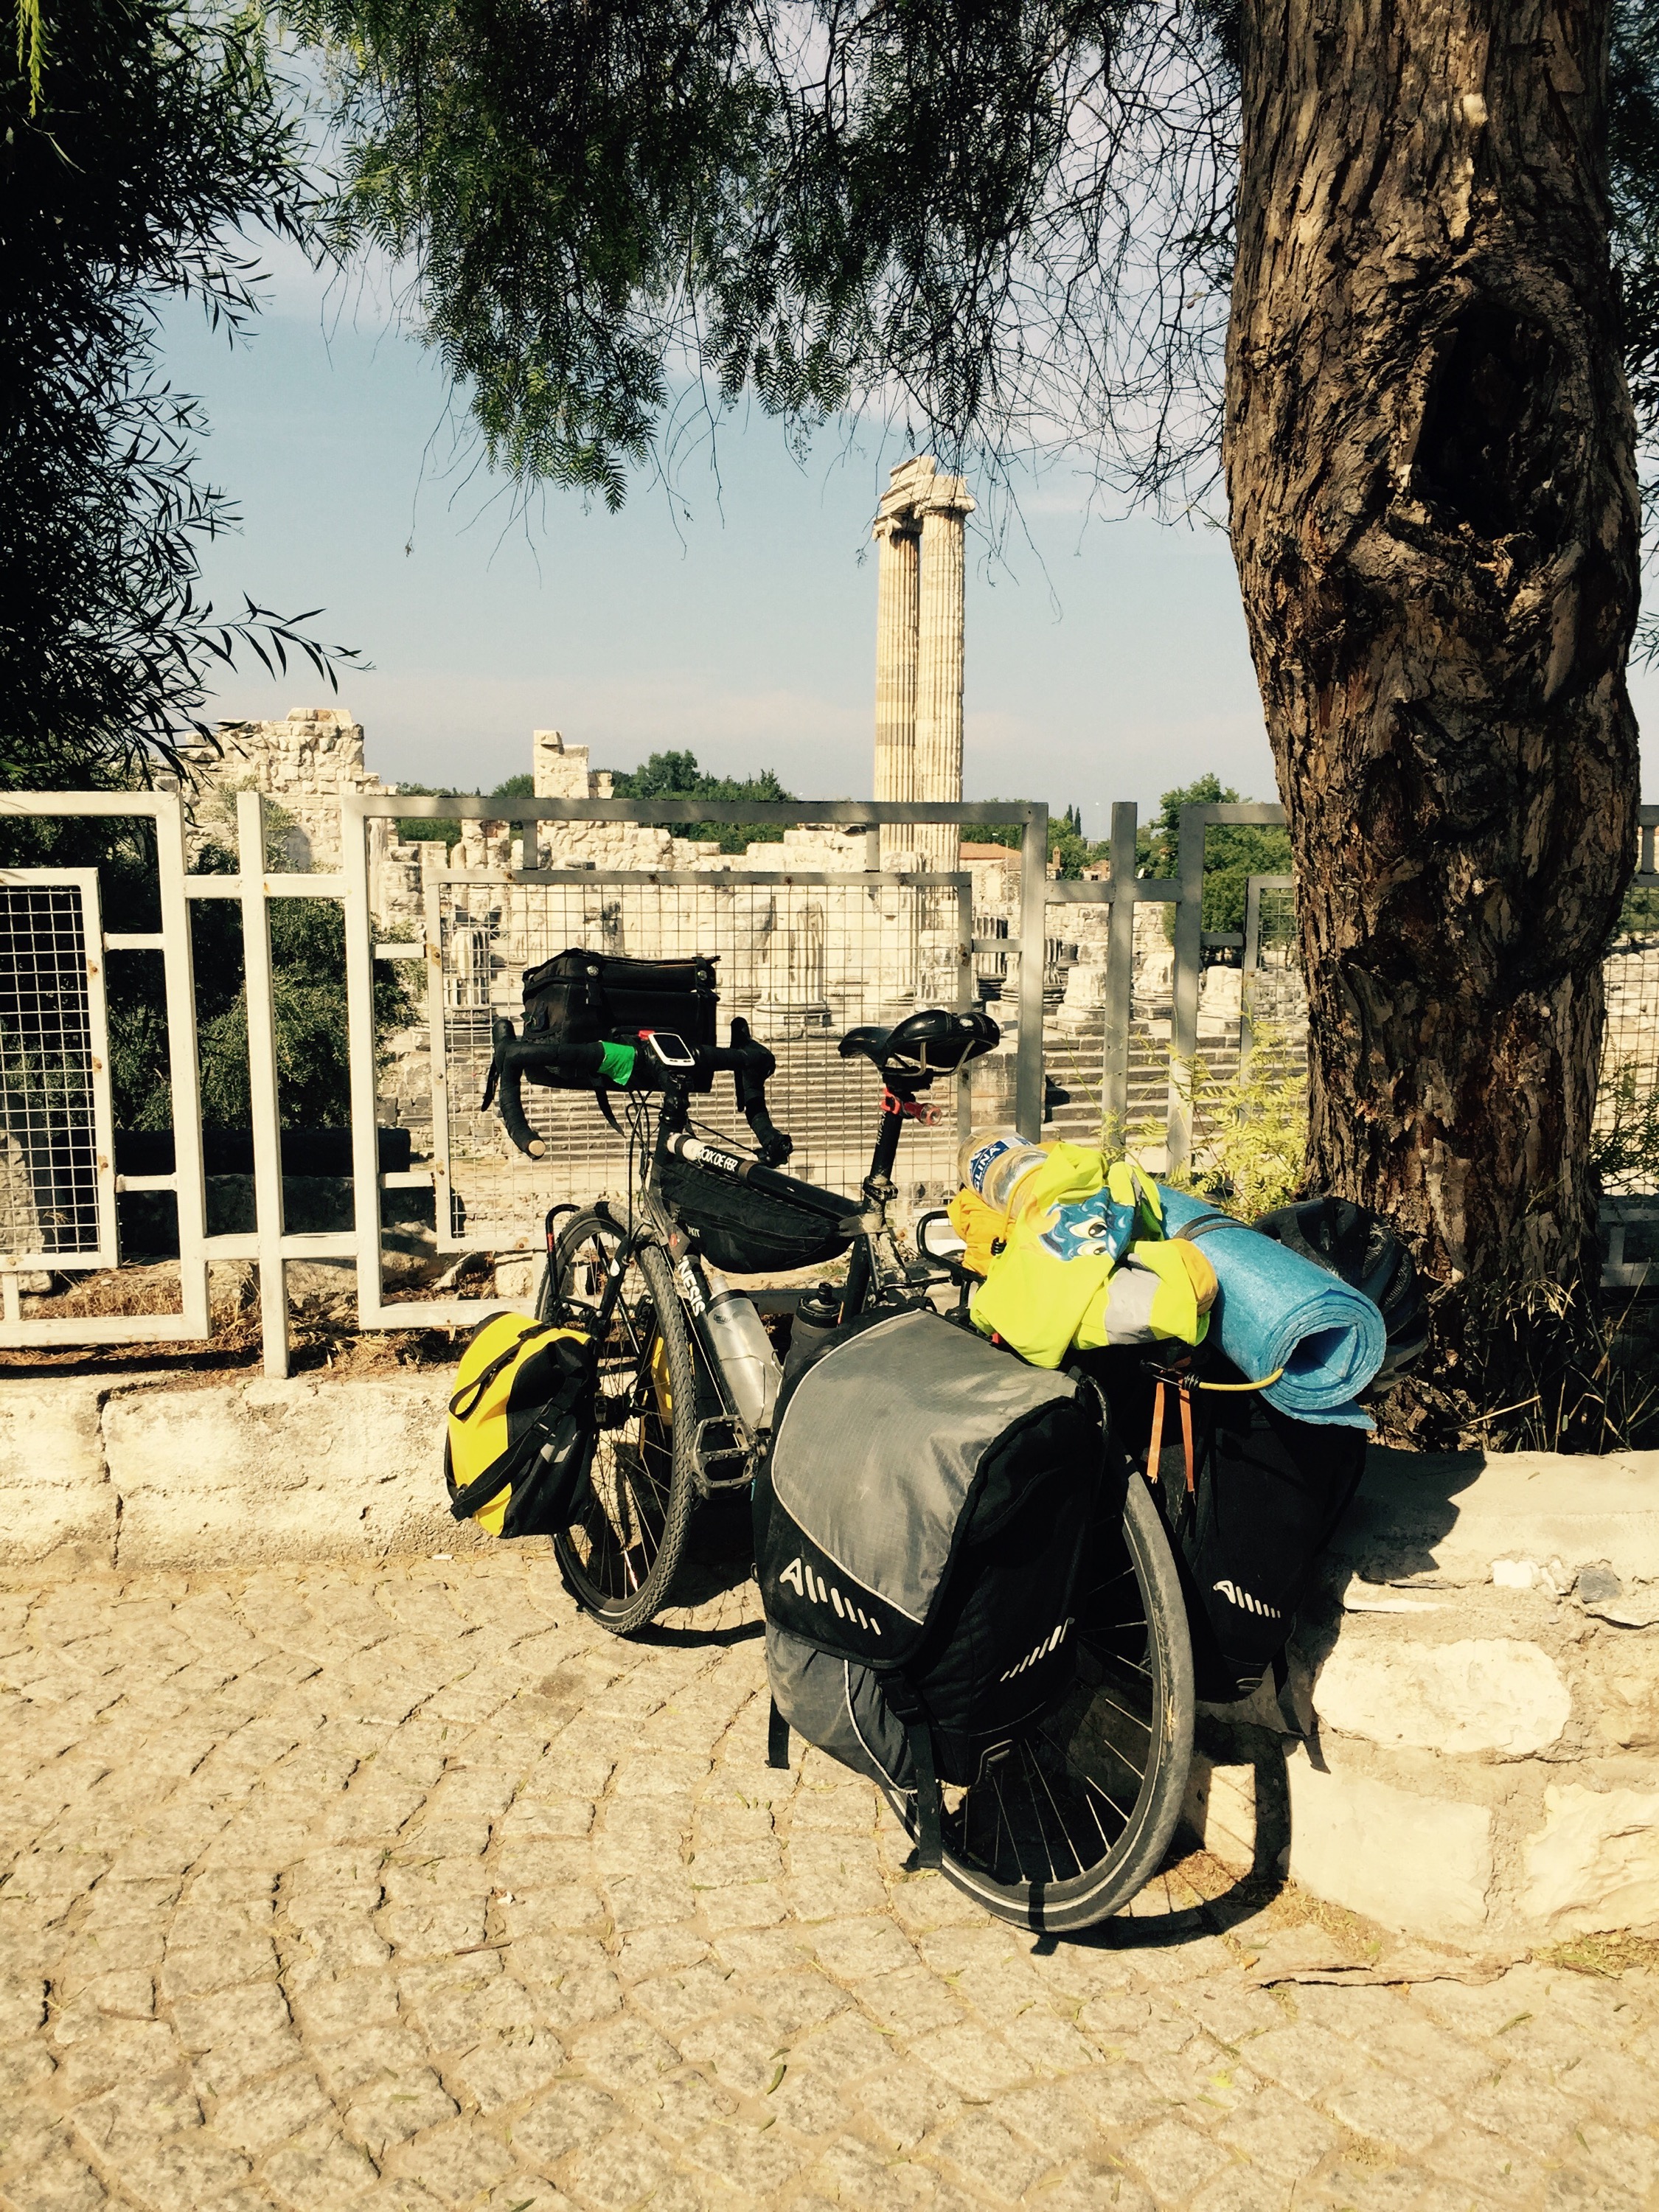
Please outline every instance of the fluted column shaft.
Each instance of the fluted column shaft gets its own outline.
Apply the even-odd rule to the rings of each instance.
[[[924,512],[921,531],[920,608],[915,715],[916,799],[957,802],[962,796],[964,600],[964,525],[962,509],[954,501]],[[954,825],[927,825],[917,830],[913,841],[927,869],[951,872],[959,865],[960,833]]]
[[[916,709],[919,602],[919,544],[915,532],[885,519],[875,526],[878,546],[878,594],[874,793],[877,800],[911,800],[916,796]],[[881,831],[883,863],[914,842],[910,830],[889,827]]]

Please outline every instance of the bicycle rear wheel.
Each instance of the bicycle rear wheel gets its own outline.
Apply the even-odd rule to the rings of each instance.
[[[1140,1474],[1128,1468],[1121,1520],[1098,1530],[1077,1597],[1078,1663],[1073,1690],[1059,1711],[988,1758],[976,1781],[945,1814],[943,1874],[1000,1919],[1060,1932],[1105,1919],[1144,1886],[1163,1858],[1179,1815],[1191,1759],[1194,1711],[1193,1664],[1183,1596],[1170,1543],[1154,1497]],[[914,1799],[890,1789],[888,1800],[907,1828],[915,1832]]]
[[[599,1342],[599,1430],[592,1470],[573,1506],[570,1523],[553,1534],[555,1553],[568,1585],[585,1611],[613,1633],[627,1634],[646,1626],[667,1602],[682,1559],[696,1489],[695,1469],[695,1372],[691,1344],[665,1256],[655,1245],[646,1245],[629,1259],[608,1328]],[[587,1212],[567,1224],[544,1273],[538,1305],[538,1318],[597,1332],[598,1313],[610,1272],[625,1240],[620,1227],[599,1213]]]

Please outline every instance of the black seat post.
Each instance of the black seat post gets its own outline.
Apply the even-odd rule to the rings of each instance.
[[[884,1221],[886,1207],[895,1194],[892,1174],[903,1125],[904,1111],[911,1095],[908,1089],[898,1092],[884,1079],[882,1116],[863,1192],[867,1203],[879,1211]],[[871,1264],[869,1238],[861,1237],[853,1249],[839,1317],[845,1322],[862,1311],[870,1285]]]
[[[902,1131],[905,1107],[911,1102],[908,1092],[896,1092],[890,1084],[884,1090],[882,1116],[865,1187],[867,1194],[884,1202],[893,1195],[892,1173]]]

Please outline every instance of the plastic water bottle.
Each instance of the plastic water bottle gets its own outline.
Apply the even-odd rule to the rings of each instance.
[[[1011,1127],[977,1130],[964,1141],[958,1152],[958,1174],[963,1183],[973,1188],[986,1203],[998,1212],[1013,1212],[1018,1188],[1041,1165],[1047,1156],[1047,1148],[1032,1143]]]
[[[746,1294],[732,1289],[717,1269],[704,1270],[712,1296],[701,1321],[710,1348],[717,1360],[737,1412],[752,1437],[770,1428],[782,1371],[755,1304]]]

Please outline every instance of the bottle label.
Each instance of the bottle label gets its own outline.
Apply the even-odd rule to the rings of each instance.
[[[1007,1139],[996,1139],[971,1155],[969,1162],[967,1180],[973,1188],[982,1195],[986,1179],[992,1167],[998,1159],[1016,1148]]]

